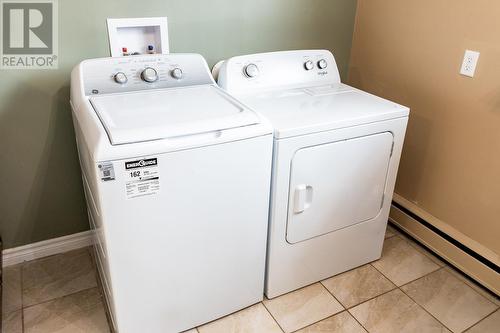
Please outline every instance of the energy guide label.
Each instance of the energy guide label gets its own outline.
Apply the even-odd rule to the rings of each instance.
[[[138,197],[157,194],[160,189],[160,178],[157,158],[149,158],[145,159],[135,160],[125,162],[125,171],[126,193],[127,199],[137,198]]]

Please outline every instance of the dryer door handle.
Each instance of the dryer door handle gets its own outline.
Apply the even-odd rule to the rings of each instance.
[[[294,212],[295,214],[299,214],[303,212],[311,206],[313,194],[313,190],[312,186],[304,184],[301,184],[296,186],[294,196]]]

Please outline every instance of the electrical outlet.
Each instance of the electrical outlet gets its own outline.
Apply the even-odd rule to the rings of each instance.
[[[460,70],[460,74],[471,77],[475,76],[474,75],[478,60],[479,59],[480,53],[476,51],[466,50],[464,56],[463,62]]]

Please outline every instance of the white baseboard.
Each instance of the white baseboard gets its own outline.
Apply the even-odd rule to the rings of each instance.
[[[45,257],[56,254],[62,253],[92,245],[93,241],[93,232],[91,230],[65,236],[47,240],[3,250],[2,254],[3,258],[3,265],[4,267],[13,265],[28,261]]]

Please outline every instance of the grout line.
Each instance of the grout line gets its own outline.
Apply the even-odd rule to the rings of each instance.
[[[427,313],[444,327],[452,332],[453,332],[453,330],[447,326],[431,313],[427,310],[420,304],[416,301],[409,295],[406,293],[400,287],[399,290],[418,306],[425,312]]]
[[[489,290],[468,277],[468,276],[458,269],[451,265],[448,265],[447,268],[452,270],[455,274],[459,274],[460,276],[461,277],[455,276],[452,272],[447,272],[469,287],[482,297],[485,298],[497,307],[497,310],[500,306],[496,303],[492,301],[480,293],[475,287],[479,288],[481,290],[496,299],[500,301],[500,298],[494,294]]]
[[[284,329],[277,320],[266,306],[264,302],[264,301],[259,302],[262,304],[271,317],[276,323],[282,332],[285,333],[285,330]],[[266,297],[265,294],[264,297]]]
[[[57,300],[63,298],[70,296],[86,291],[96,288],[99,290],[98,286],[94,286],[92,287],[86,288],[73,292],[60,296],[46,300],[43,301],[35,304],[33,304],[26,306],[23,305],[23,310],[26,309],[43,304]]]
[[[469,329],[476,325],[480,322],[484,320],[492,315],[497,311],[499,310],[497,309],[495,309],[484,317],[482,318],[478,321],[465,329],[464,332]]]
[[[301,330],[308,328],[320,322],[331,318],[341,314],[345,313],[351,317],[357,322],[358,322],[361,327],[367,332],[368,332],[360,322],[346,309],[344,309],[344,310],[327,317],[315,322],[310,324],[306,326],[293,331],[290,333],[295,333],[300,331]]]
[[[327,287],[323,285],[322,281],[319,281],[319,283],[327,292],[329,294],[341,305],[344,310],[348,309],[335,297],[336,296],[332,294],[328,288],[325,288]],[[337,313],[343,312],[341,311]]]
[[[380,270],[372,264],[374,262],[370,263],[369,264],[374,268],[392,283],[398,288],[413,282],[417,280],[433,273],[445,268],[446,267],[442,267],[438,266],[438,268],[427,273],[419,277],[409,281],[399,286],[387,276]]]
[[[413,302],[416,304],[432,317],[440,323],[444,327],[453,332],[452,330],[445,325],[439,320],[430,313],[418,303],[411,297],[407,294],[400,288],[411,283],[427,276],[433,273],[445,268],[446,267],[440,267],[436,270],[430,272],[418,278],[408,282],[400,286],[398,286],[383,273],[374,266],[372,265],[379,272],[396,286],[398,290],[399,290],[405,295]],[[391,291],[395,290],[395,289],[391,290]]]
[[[388,236],[387,237],[387,232],[389,225],[387,225],[386,230],[386,232],[384,236],[384,242],[387,239],[391,238],[398,235],[399,234],[395,231],[390,230],[388,231],[392,233],[392,235]],[[393,229],[395,228],[390,227]]]
[[[331,315],[304,326],[290,332],[296,332],[313,325],[318,323],[322,321],[337,315],[348,310],[323,284],[322,281],[318,281],[307,286],[305,286],[296,290],[291,291],[285,294],[279,296],[275,298],[277,298],[308,287],[316,284],[320,284],[321,287],[325,289],[327,293],[333,297],[341,306],[343,310],[342,310]],[[284,333],[285,331],[271,313],[267,307],[266,307],[264,302],[262,302],[267,311],[269,312],[273,319],[277,322],[278,325],[282,330]],[[352,269],[351,270],[364,266],[364,265],[360,266],[359,266]],[[343,273],[339,273],[338,275],[342,274]]]
[[[414,237],[398,226],[392,223],[392,228],[398,231],[397,235],[401,238],[409,243],[413,247],[426,256],[437,265],[442,265],[439,263],[437,263],[433,260],[435,259],[439,260],[444,266],[448,266],[452,265],[447,260]]]
[[[348,308],[349,310],[360,305],[375,299],[379,297],[387,294],[394,291],[394,290],[399,289],[398,287],[394,285],[395,287],[376,296],[370,298],[364,301],[352,306]]]
[[[492,304],[497,308],[495,310],[499,308],[499,306],[495,303],[480,293],[474,287],[470,285],[465,281],[456,276],[451,273],[447,271],[446,273],[447,273],[469,288],[479,296]]]
[[[425,274],[418,278],[414,279],[399,286],[397,287],[400,288],[404,286],[408,285],[416,281],[428,276],[429,275],[445,269],[445,267],[440,267],[437,269],[432,271]]]
[[[345,311],[348,313],[349,317],[350,316],[360,325],[362,329],[364,329],[367,333],[369,332],[367,327],[364,326],[352,313],[348,310]]]
[[[335,299],[347,310],[351,309],[359,305],[374,299],[378,297],[388,293],[394,290],[399,288],[396,284],[387,277],[372,265],[369,263],[365,264],[365,265],[357,267],[358,268],[362,267],[366,265],[370,265],[373,268],[378,272],[394,286],[391,289],[374,296],[362,301],[362,302],[356,304],[349,307],[346,306],[337,299],[330,291],[327,287],[323,285],[322,281],[324,281],[325,280],[320,281],[320,282]],[[342,273],[341,273],[337,275],[344,274]]]
[[[397,288],[412,301],[416,304],[433,318],[437,321],[444,327],[453,332],[453,330],[436,317],[430,312],[426,309],[419,303],[415,300],[401,288],[403,285],[400,287]],[[410,282],[406,284],[405,285],[412,283]],[[444,267],[439,268],[442,269],[444,269]],[[430,274],[430,273],[426,275],[426,276]],[[415,279],[414,281],[416,281]]]
[[[432,251],[427,247],[423,244],[421,243],[417,240],[412,238],[408,238],[404,235],[403,234],[401,238],[402,238],[412,247],[432,261],[432,262],[441,267],[444,267],[449,265],[449,263],[444,259]]]
[[[348,308],[345,308],[349,310],[352,309],[357,306],[367,302],[384,295],[389,293],[397,289],[400,289],[394,284],[393,284],[394,286],[395,287],[378,295],[365,300],[359,303]]]
[[[411,297],[411,296],[404,292],[404,290],[400,288],[402,287],[416,281],[429,275],[445,268],[446,267],[439,267],[439,268],[424,275],[418,278],[408,282],[400,286],[396,285],[398,290],[399,290],[408,297],[409,297],[411,301],[418,305],[421,308],[433,318],[439,322],[442,326],[453,332],[453,330],[452,330],[439,320],[422,306]],[[378,271],[383,275],[385,276],[382,272],[372,265]],[[395,284],[392,280],[389,279],[389,280]]]
[[[346,306],[336,297],[335,296],[323,283],[324,280],[323,280],[319,282],[324,289],[339,303],[344,309],[344,311],[346,310],[349,308]],[[341,273],[337,275],[344,274],[342,273]],[[339,313],[343,312],[343,311],[339,312]],[[361,265],[360,267],[362,267]]]
[[[483,318],[481,319],[477,322],[468,327],[464,330],[462,331],[465,333],[472,328],[478,325],[485,320],[490,317],[494,314],[496,313],[494,312],[500,311],[500,309],[497,308],[497,309],[487,315]]]
[[[482,295],[464,281],[463,281],[456,277],[452,274],[446,271],[446,266],[442,266],[444,267],[440,267],[440,269],[433,271],[419,278],[397,287],[406,294],[401,288],[402,287],[412,283],[422,278],[427,276],[440,270],[443,270],[448,274],[455,278],[460,282],[462,283],[471,289],[478,295],[482,298],[483,298],[487,301],[496,306],[496,307],[492,312],[488,314],[480,320],[480,321],[493,313],[497,310],[499,309],[499,307],[484,296]],[[406,296],[410,297],[415,303],[419,303],[415,300],[409,295]],[[475,325],[474,323],[473,325],[465,329],[464,331]],[[450,330],[452,330],[446,326],[442,322],[442,324]],[[426,312],[428,312],[427,309]]]
[[[349,309],[354,307],[365,302],[375,298],[384,294],[378,295],[365,301],[353,306],[349,308],[345,306],[336,298],[330,290],[323,285],[322,281],[320,281],[320,282],[327,291],[343,306],[345,310],[336,314],[335,315],[339,314],[345,311],[346,312],[367,332],[368,332],[368,329],[351,313],[350,313]],[[390,290],[395,290],[393,289],[392,289]]]
[[[409,239],[405,239],[404,235],[394,234],[398,237],[404,241],[408,242],[411,247],[429,259],[438,266],[436,269],[429,272],[419,277],[409,281],[400,286],[395,283],[388,277],[382,272],[370,263],[368,264],[370,265],[383,276],[394,285],[394,288],[378,295],[370,298],[358,304],[354,305],[350,307],[345,307],[326,287],[323,283],[323,281],[319,281],[323,288],[325,288],[329,294],[341,304],[345,309],[345,310],[332,315],[332,316],[327,317],[294,331],[295,332],[300,330],[311,326],[323,320],[330,318],[343,312],[347,312],[355,321],[359,323],[361,327],[367,331],[368,330],[349,310],[362,304],[384,295],[397,289],[403,293],[407,297],[425,312],[433,318],[444,327],[451,331],[452,330],[448,327],[441,321],[426,309],[403,290],[401,288],[440,270],[445,269],[448,265],[441,266],[432,260],[430,257],[421,251],[426,249],[420,249],[414,246],[411,243]],[[469,327],[465,329],[467,330],[476,325],[490,316],[497,311],[500,311],[497,307],[492,312],[488,314],[480,320]],[[459,281],[467,285],[466,281]],[[478,292],[471,287],[475,291],[480,295]],[[392,238],[392,236],[388,238]],[[483,295],[480,296],[484,297]]]
[[[298,329],[292,332],[296,332],[298,331],[316,324],[322,321],[333,317],[345,312],[352,317],[355,321],[359,323],[361,327],[367,331],[365,327],[349,312],[347,307],[342,304],[330,291],[327,287],[323,285],[322,281],[318,281],[325,290],[342,306],[343,310],[339,312],[333,314],[325,318],[321,319],[306,326]],[[363,266],[358,266],[361,267]]]
[[[99,281],[96,277],[96,285],[88,288],[86,288],[76,291],[63,295],[49,299],[34,304],[26,305],[24,303],[24,291],[23,293],[24,288],[23,283],[24,273],[24,269],[26,264],[31,263],[42,260],[46,258],[52,257],[58,255],[63,255],[70,252],[78,250],[86,249],[90,258],[91,264],[95,273],[97,273],[94,261],[90,252],[87,247],[78,249],[65,252],[42,258],[40,258],[20,263],[21,267],[21,302],[23,310],[38,305],[46,303],[52,301],[84,291],[89,290],[95,288],[99,288]]]

